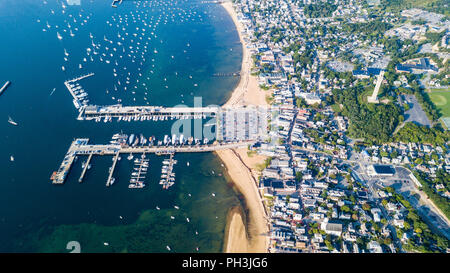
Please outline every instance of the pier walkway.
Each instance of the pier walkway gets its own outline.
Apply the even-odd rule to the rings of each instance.
[[[220,110],[220,107],[173,107],[151,106],[123,106],[120,104],[115,105],[103,106],[90,105],[81,107],[79,110],[78,120],[90,120],[106,118],[119,118],[122,120],[134,121],[151,120],[160,120],[169,118],[192,118],[196,119],[210,117],[215,117]]]
[[[245,141],[229,143],[219,144],[195,145],[159,146],[135,146],[137,147],[124,146],[109,144],[111,145],[96,145],[88,144],[89,139],[85,138],[78,139],[75,139],[71,144],[58,170],[52,174],[51,179],[53,184],[62,184],[64,183],[74,161],[77,155],[111,155],[116,156],[108,178],[107,183],[109,185],[119,154],[129,153],[138,154],[146,153],[165,154],[200,152],[210,152],[223,149],[230,149],[242,147],[246,147],[255,143],[255,141]]]

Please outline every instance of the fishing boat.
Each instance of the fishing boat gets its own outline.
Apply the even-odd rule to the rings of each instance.
[[[13,121],[11,117],[8,117],[8,123],[13,124],[11,125],[17,126],[18,124],[14,121]]]

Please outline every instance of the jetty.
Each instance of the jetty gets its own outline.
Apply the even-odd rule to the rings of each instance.
[[[2,94],[8,87],[11,83],[12,82],[8,81],[0,88],[0,95],[2,95]]]
[[[108,178],[107,183],[108,187],[111,183],[112,176],[119,154],[142,154],[146,153],[165,154],[183,153],[204,152],[212,152],[218,150],[239,148],[254,144],[257,141],[241,141],[237,142],[213,144],[195,145],[185,145],[149,146],[136,146],[134,147],[126,145],[108,144],[104,144],[97,145],[89,144],[89,138],[80,138],[74,140],[71,144],[60,166],[57,171],[53,172],[51,179],[53,184],[64,184],[64,183],[76,157],[82,155],[87,155],[91,156],[96,155],[102,156],[104,155],[115,156]]]

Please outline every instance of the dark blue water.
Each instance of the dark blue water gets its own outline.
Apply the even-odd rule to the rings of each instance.
[[[159,181],[162,157],[152,156],[144,190],[127,189],[133,164],[123,156],[116,169],[116,183],[110,188],[105,187],[111,157],[94,157],[83,183],[78,183],[83,158],[79,158],[73,167],[65,184],[61,186],[51,185],[50,176],[59,166],[72,140],[79,137],[90,138],[91,143],[102,144],[108,142],[113,134],[119,132],[141,134],[161,138],[170,132],[172,122],[108,122],[76,121],[77,112],[72,103],[72,98],[64,86],[64,81],[93,71],[95,75],[80,82],[89,95],[90,103],[100,105],[120,103],[127,105],[155,105],[174,106],[180,104],[193,105],[193,97],[201,97],[204,105],[225,103],[238,79],[211,77],[214,73],[239,71],[242,53],[237,33],[230,18],[220,6],[192,1],[126,1],[116,9],[110,7],[110,1],[82,1],[80,6],[68,6],[66,1],[0,0],[0,85],[8,79],[13,83],[0,98],[0,252],[66,252],[67,241],[79,241],[83,252],[164,252],[167,245],[177,252],[204,251],[221,251],[227,210],[240,202],[231,186],[220,161],[212,154],[176,154],[176,184],[168,190],[162,190]],[[20,125],[13,126],[7,122],[9,115]],[[150,37],[147,44],[139,37]],[[97,45],[94,56],[92,42]],[[64,48],[69,54],[65,62]],[[62,40],[57,39],[57,32],[61,34]]]

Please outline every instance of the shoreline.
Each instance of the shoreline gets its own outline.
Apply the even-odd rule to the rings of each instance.
[[[244,163],[246,161],[241,159],[241,154],[247,150],[247,148],[241,148],[240,152],[232,149],[214,151],[224,163],[230,177],[237,190],[244,198],[244,208],[245,214],[242,214],[234,208],[230,209],[225,231],[225,237],[223,249],[225,253],[266,253],[268,250],[268,237],[264,235],[268,232],[266,212],[256,183],[255,175],[250,167]]]
[[[230,253],[247,252],[247,247],[246,243],[248,239],[246,233],[244,221],[245,217],[241,206],[235,206],[230,208],[227,214],[225,230],[223,249],[222,253]],[[236,242],[240,242],[245,244],[237,245]],[[233,243],[230,242],[233,241]]]
[[[252,62],[250,49],[248,49],[242,34],[244,30],[243,25],[238,21],[237,14],[233,7],[231,2],[224,2],[220,4],[226,11],[232,20],[238,33],[243,50],[243,54],[239,82],[232,92],[231,96],[223,106],[248,105],[260,105],[267,106],[266,96],[266,92],[259,87],[258,81],[257,77],[251,75]]]
[[[265,157],[257,156],[252,159],[247,156],[247,147],[242,149],[224,150],[215,152],[225,165],[227,169],[228,174],[239,192],[241,193],[245,200],[245,213],[239,208],[234,207],[230,209],[227,218],[224,239],[223,252],[228,253],[267,253],[269,241],[267,236],[264,235],[268,233],[267,214],[257,184],[259,172],[255,169],[256,165],[263,162]],[[220,4],[226,11],[231,18],[239,35],[243,50],[242,62],[239,82],[234,89],[229,100],[222,106],[239,106],[254,105],[267,106],[266,96],[266,92],[259,87],[257,77],[251,75],[252,62],[250,49],[248,49],[243,36],[244,27],[238,20],[236,11],[234,9],[231,2],[224,2]]]

